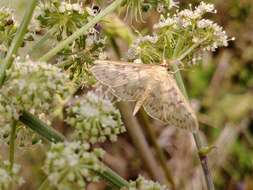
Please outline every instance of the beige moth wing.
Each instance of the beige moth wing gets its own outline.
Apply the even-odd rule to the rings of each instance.
[[[177,86],[177,85],[172,75],[168,74],[167,70],[163,67],[156,65],[147,65],[113,61],[96,61],[94,66],[90,69],[97,80],[103,84],[109,87],[114,95],[119,98],[126,101],[136,101],[136,105],[134,110],[134,114],[138,111],[141,106],[143,106],[145,110],[152,118],[157,119],[167,124],[193,131],[198,129],[198,125],[195,114]]]
[[[136,101],[136,105],[133,114],[135,115],[136,113],[141,107],[148,94],[149,77],[147,71],[146,73],[144,68],[144,71],[141,66],[146,67],[145,65],[129,63],[127,62],[105,61],[96,61],[94,66],[91,69],[91,71],[98,81],[105,85],[109,87],[114,95],[120,99],[126,101]]]
[[[145,111],[152,117],[157,119],[169,125],[192,131],[198,130],[198,123],[195,114],[190,105],[179,89],[174,79],[172,74],[168,74],[162,77],[163,79],[155,85],[149,96],[146,100],[143,106]]]

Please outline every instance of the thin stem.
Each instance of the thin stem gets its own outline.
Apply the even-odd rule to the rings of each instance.
[[[43,37],[32,46],[28,52],[29,55],[31,55],[41,47],[50,37],[56,30],[56,28],[53,28],[48,31],[47,32]]]
[[[12,125],[11,126],[10,142],[8,143],[10,143],[9,148],[9,160],[10,164],[9,166],[9,170],[11,177],[13,174],[13,167],[14,163],[15,151],[15,143],[16,135],[17,125],[17,121],[13,121]],[[9,185],[9,189],[12,189],[13,184],[12,181]]]
[[[176,59],[179,61],[181,61],[182,60],[196,48],[207,39],[207,37],[203,39],[199,42],[195,44],[194,44],[183,53],[180,55],[181,56]]]
[[[18,49],[21,45],[23,41],[25,35],[27,31],[27,28],[29,24],[32,17],[33,12],[35,8],[37,1],[38,0],[31,0],[23,18],[22,22],[13,40],[5,58],[2,65],[1,64],[0,73],[0,88],[3,84],[5,79],[6,71],[8,69],[11,67],[14,57],[15,56],[16,56]]]
[[[33,130],[40,135],[49,140],[49,141],[54,143],[59,142],[63,142],[65,139],[65,137],[51,127],[48,126],[42,121],[35,116],[30,113],[24,110],[18,120],[25,124],[25,126],[26,126]],[[103,179],[110,184],[113,184],[114,187],[119,187],[119,189],[124,187],[128,187],[129,183],[109,168],[102,163],[101,163],[104,167],[103,166],[103,171],[98,171],[94,170],[95,174],[96,173]]]
[[[149,137],[150,137],[151,141],[154,146],[158,159],[164,172],[168,182],[170,183],[171,187],[172,190],[175,190],[175,183],[172,176],[171,172],[168,166],[167,167],[166,159],[165,155],[162,149],[159,145],[157,141],[156,135],[154,130],[153,126],[150,125],[146,114],[142,108],[138,113],[137,116],[141,123],[145,128],[147,132]]]
[[[17,127],[17,123],[15,120],[12,124],[11,129],[10,141],[9,144],[10,142],[9,149],[9,163],[10,161],[9,171],[12,172],[12,170],[14,163],[15,147],[16,131]]]
[[[145,167],[152,178],[157,181],[164,183],[165,181],[164,177],[161,173],[155,158],[154,157],[142,131],[138,122],[135,117],[133,117],[130,106],[127,103],[123,102],[118,102],[117,106],[121,113],[123,122],[127,129],[127,131],[132,140],[134,145],[135,145],[137,150],[141,157]]]
[[[49,183],[49,181],[47,177],[46,177],[40,185],[38,189],[39,190],[41,190],[48,189]]]
[[[204,155],[200,154],[200,150],[204,147],[201,141],[201,139],[198,132],[193,132],[193,135],[195,143],[197,147],[199,153],[199,157],[204,174],[206,182],[206,183],[208,190],[215,190],[215,189],[211,175],[211,173],[208,164],[208,159],[206,155]],[[172,64],[174,65],[172,67],[174,71],[178,71],[175,74],[175,78],[179,87],[186,98],[188,99],[187,91],[186,91],[183,80],[176,64]]]
[[[108,14],[112,12],[120,5],[121,5],[124,0],[116,0],[112,3],[97,15],[85,25],[70,36],[64,40],[59,43],[56,47],[52,49],[38,60],[41,61],[47,61],[57,54],[60,51],[69,44],[82,35],[84,35],[87,31],[88,29],[92,27],[102,19]]]

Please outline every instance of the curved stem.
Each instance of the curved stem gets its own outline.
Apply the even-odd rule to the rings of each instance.
[[[195,143],[199,153],[199,157],[204,174],[206,182],[206,183],[208,190],[215,190],[214,184],[212,179],[210,170],[208,164],[208,159],[206,155],[204,155],[200,154],[200,150],[204,147],[201,141],[201,139],[198,132],[193,132],[193,135]],[[179,70],[176,64],[173,64],[172,67],[174,71],[178,71],[175,74],[175,78],[180,89],[186,98],[188,99],[188,97],[187,92],[185,88],[184,83]]]
[[[38,0],[31,0],[30,2],[29,0],[29,5],[23,19],[21,24],[13,40],[5,58],[2,65],[1,64],[0,73],[0,88],[3,84],[5,79],[6,71],[8,69],[11,67],[14,57],[16,54],[23,41],[25,35],[27,31],[27,28],[29,24],[32,17],[33,12],[35,8],[37,1]]]
[[[102,11],[91,20],[85,25],[70,36],[64,40],[59,43],[56,47],[52,49],[38,60],[41,61],[47,61],[57,54],[60,51],[69,44],[82,35],[84,35],[87,31],[88,29],[92,27],[102,19],[108,14],[114,11],[117,7],[121,5],[124,0],[115,0],[115,1]]]

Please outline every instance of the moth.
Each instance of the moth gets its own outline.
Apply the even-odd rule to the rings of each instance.
[[[196,131],[198,128],[198,123],[195,114],[190,105],[179,89],[172,73],[169,73],[165,67],[158,65],[152,65],[140,64],[116,61],[97,60],[91,70],[92,73],[99,82],[107,86],[116,97],[124,101],[136,101],[133,113],[134,116],[142,106],[149,116],[171,126],[174,126],[192,131]]]

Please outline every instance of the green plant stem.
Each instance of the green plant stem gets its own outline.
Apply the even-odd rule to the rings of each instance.
[[[57,54],[60,51],[69,44],[82,35],[84,35],[87,31],[88,29],[92,27],[102,19],[108,14],[114,11],[117,7],[121,5],[124,0],[116,0],[112,3],[97,15],[85,25],[70,36],[64,40],[59,43],[56,47],[52,49],[38,60],[41,61],[47,61]]]
[[[190,47],[184,52],[180,55],[181,56],[176,59],[179,61],[181,61],[189,54],[202,43],[209,38],[207,38],[207,37],[203,39],[199,42],[195,44],[194,44]]]
[[[104,165],[103,166],[104,170],[99,172],[95,172],[99,175],[104,179],[112,186],[118,189],[121,189],[123,187],[128,187],[129,185],[129,183],[125,180],[122,178],[110,168],[108,166]]]
[[[16,131],[17,127],[17,123],[15,120],[12,124],[11,129],[10,141],[9,144],[10,142],[9,147],[9,160],[10,164],[9,171],[12,172],[12,170],[14,163],[15,147]]]
[[[65,139],[65,137],[61,134],[55,130],[51,127],[47,126],[47,124],[43,122],[36,117],[30,113],[26,111],[22,111],[20,115],[19,120],[31,129],[37,133],[44,137],[50,141],[55,143],[56,142],[64,141]]]
[[[29,49],[28,54],[31,55],[40,48],[41,48],[41,47],[50,37],[56,30],[56,28],[53,28],[48,31],[47,32],[43,37],[40,37],[42,38],[38,40],[40,41],[38,41]]]
[[[166,160],[165,154],[164,153],[162,149],[159,144],[158,145],[157,139],[153,126],[150,125],[146,114],[144,110],[142,109],[137,113],[137,117],[140,122],[144,128],[145,128],[148,135],[149,136],[152,143],[155,149],[158,159],[165,174],[167,180],[170,185],[172,190],[175,190],[175,183],[172,176],[171,172],[167,165]]]
[[[128,103],[122,102],[118,102],[117,106],[120,111],[124,125],[125,125],[130,136],[138,152],[141,157],[145,167],[150,175],[152,179],[153,179],[162,183],[166,182],[165,181],[164,177],[161,173],[155,158],[154,157],[142,131],[138,122],[135,117],[133,117],[132,113],[131,108]]]
[[[26,126],[33,130],[37,133],[51,142],[55,143],[58,142],[63,142],[66,138],[58,132],[52,128],[48,126],[42,121],[35,116],[30,113],[24,110],[18,120],[25,124],[25,126]],[[104,170],[100,172],[94,170],[94,172],[98,174],[99,176],[110,184],[112,184],[119,189],[123,187],[128,187],[129,183],[109,168],[102,163],[100,163],[104,166],[103,168]]]
[[[38,189],[38,190],[42,190],[47,189],[48,190],[49,182],[47,176],[40,185]]]
[[[196,146],[198,150],[198,153],[201,164],[204,174],[206,182],[206,183],[208,190],[215,190],[214,184],[212,179],[210,170],[208,164],[208,160],[206,155],[200,154],[201,149],[205,146],[202,145],[201,139],[199,135],[198,131],[194,132],[193,131],[193,135]],[[172,67],[175,72],[176,70],[175,77],[175,78],[180,89],[186,98],[188,99],[187,91],[186,91],[182,77],[178,68],[176,64],[173,64]]]
[[[38,0],[32,0],[28,3],[29,5],[26,11],[21,24],[13,40],[5,58],[0,68],[0,88],[3,84],[5,79],[6,71],[8,69],[11,67],[13,60],[17,53],[18,49],[21,45],[23,41],[25,35],[27,31],[27,28],[29,24],[32,17],[33,12],[35,8],[37,1]]]
[[[10,142],[9,143],[9,163],[10,161],[9,170],[10,174],[13,175],[13,169],[15,154],[15,143],[16,135],[17,125],[17,121],[13,121],[12,125],[11,126]],[[12,181],[9,185],[9,189],[12,189],[13,184]]]

